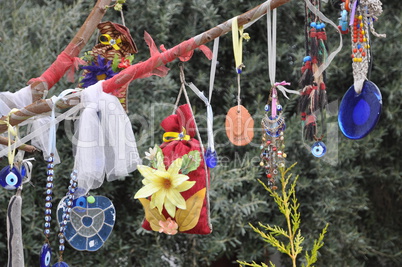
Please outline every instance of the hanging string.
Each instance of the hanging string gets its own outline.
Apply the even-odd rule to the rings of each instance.
[[[213,49],[213,54],[211,64],[210,76],[209,93],[209,99],[208,97],[209,102],[211,102],[213,89],[214,89],[214,82],[216,73],[217,59],[218,52],[219,48],[219,37],[218,37],[214,40]]]
[[[276,69],[276,40],[277,18],[277,11],[275,8],[272,12],[272,20],[271,17],[271,1],[269,1],[267,13],[267,35],[268,57],[268,61],[269,75],[271,86],[274,86],[275,81]]]

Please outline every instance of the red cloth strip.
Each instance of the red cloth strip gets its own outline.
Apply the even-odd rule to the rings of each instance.
[[[165,69],[160,67],[182,56],[188,56],[189,52],[190,52],[199,47],[195,42],[194,37],[177,45],[176,46],[161,53],[158,51],[152,39],[149,34],[145,33],[145,39],[150,47],[151,57],[144,62],[140,62],[127,68],[116,75],[112,78],[107,80],[102,83],[104,92],[113,94],[122,86],[136,79],[141,78],[147,77],[152,75],[165,76]]]
[[[72,83],[74,80],[74,68],[78,69],[78,64],[82,64],[86,62],[76,57],[72,57],[63,51],[58,56],[52,64],[40,77],[31,79],[28,81],[28,85],[38,81],[47,83],[47,88],[48,90],[53,87],[53,85],[59,81],[68,70],[70,70],[68,77],[70,80],[72,77]]]

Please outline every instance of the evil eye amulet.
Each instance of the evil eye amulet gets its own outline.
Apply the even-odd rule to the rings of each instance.
[[[22,177],[18,169],[15,167],[10,168],[10,166],[5,166],[0,172],[0,185],[6,189],[9,190],[14,190],[18,188],[21,185],[22,181]]]
[[[209,147],[205,153],[205,158],[206,164],[209,168],[213,168],[217,166],[218,160],[216,151],[213,151],[213,153]]]
[[[321,157],[325,155],[327,150],[327,149],[324,143],[320,141],[319,141],[317,142],[316,142],[312,145],[311,152],[315,157]]]
[[[50,267],[51,257],[51,248],[49,244],[47,243],[46,243],[42,246],[40,254],[40,267]]]

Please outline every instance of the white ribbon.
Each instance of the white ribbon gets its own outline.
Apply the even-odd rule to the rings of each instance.
[[[193,91],[205,104],[207,108],[207,124],[208,144],[208,148],[210,148],[211,152],[215,152],[214,142],[213,125],[213,113],[212,108],[209,101],[208,100],[204,95],[194,84],[190,82],[190,83],[187,84]]]
[[[81,101],[84,105],[84,109],[81,114],[73,143],[75,146],[75,165],[73,169],[77,171],[78,185],[80,188],[84,189],[85,193],[102,185],[105,175],[108,181],[112,181],[121,177],[126,176],[137,168],[137,164],[141,164],[141,160],[138,153],[134,135],[129,118],[117,98],[102,91],[102,81],[89,87],[82,91]]]

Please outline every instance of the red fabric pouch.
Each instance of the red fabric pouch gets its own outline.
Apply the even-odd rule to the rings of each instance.
[[[212,227],[210,221],[208,192],[209,184],[209,170],[205,166],[204,159],[204,155],[202,155],[200,142],[194,138],[196,131],[196,127],[194,117],[188,104],[180,106],[176,111],[176,114],[171,115],[164,119],[161,123],[162,128],[167,132],[181,133],[185,129],[186,134],[190,136],[190,140],[176,140],[168,142],[164,142],[160,147],[164,155],[164,163],[167,168],[174,160],[183,156],[191,151],[199,151],[201,159],[200,164],[197,169],[188,173],[189,179],[188,181],[195,181],[195,185],[188,190],[180,193],[186,201],[201,190],[205,189],[204,200],[203,200],[198,221],[193,228],[185,231],[180,231],[180,224],[179,227],[179,231],[183,233],[196,234],[208,234],[212,232]],[[149,221],[145,219],[144,220],[142,227],[147,230],[152,230]],[[162,213],[166,218],[170,218],[165,209]],[[187,217],[187,221],[191,219]]]

